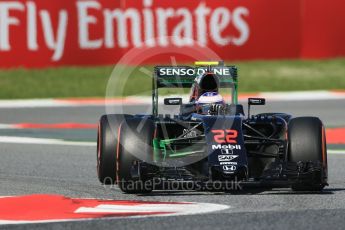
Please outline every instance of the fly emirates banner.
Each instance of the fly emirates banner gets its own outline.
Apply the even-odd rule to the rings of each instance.
[[[337,17],[337,13],[317,14],[318,8],[317,4],[322,5],[322,0],[207,0],[203,1],[193,0],[184,1],[180,0],[80,0],[0,0],[0,68],[27,67],[39,68],[43,67],[69,65],[102,65],[115,64],[128,52],[133,49],[149,51],[166,54],[153,56],[144,62],[148,63],[167,64],[173,55],[177,61],[189,62],[195,60],[188,54],[190,50],[211,51],[224,60],[270,59],[311,57],[312,58],[340,56],[345,54],[343,42],[344,28],[344,23],[332,24],[332,18]],[[332,31],[321,32],[328,26]],[[340,5],[345,5],[339,0],[333,0]],[[304,6],[309,2],[314,3],[309,7]],[[328,20],[321,19],[328,16]],[[339,12],[340,17],[345,17]],[[337,10],[338,6],[331,10]],[[333,21],[339,21],[338,17]],[[326,39],[321,37],[325,34]],[[327,7],[332,4],[328,2]]]

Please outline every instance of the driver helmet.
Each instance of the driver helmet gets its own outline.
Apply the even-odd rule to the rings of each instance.
[[[198,113],[205,114],[209,114],[209,112],[211,108],[212,105],[219,104],[224,105],[224,101],[222,96],[217,92],[205,92],[207,93],[203,93],[196,102],[197,109]]]

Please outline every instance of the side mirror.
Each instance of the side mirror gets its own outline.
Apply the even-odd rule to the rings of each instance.
[[[250,109],[251,105],[264,105],[266,104],[266,100],[263,98],[248,98],[248,120],[250,117]]]
[[[265,105],[266,100],[263,98],[248,98],[248,105]]]
[[[182,103],[182,98],[165,98],[164,101],[164,105],[181,105]]]

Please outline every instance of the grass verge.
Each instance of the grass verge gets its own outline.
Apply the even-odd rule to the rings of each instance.
[[[278,61],[261,61],[239,62],[227,62],[238,66],[239,72],[240,92],[279,91],[320,90],[345,90],[345,58],[339,59],[309,61],[292,60]],[[0,99],[30,98],[83,97],[104,97],[108,80],[113,70],[113,66],[105,66],[103,67],[73,67],[53,68],[37,70],[20,69],[8,70],[0,70]],[[136,94],[148,94],[151,89],[151,79],[137,67],[128,67],[128,71],[132,72],[130,76],[131,81],[126,81],[124,90],[122,95],[117,94],[116,96],[124,96]],[[145,69],[152,70],[153,66],[145,66]]]

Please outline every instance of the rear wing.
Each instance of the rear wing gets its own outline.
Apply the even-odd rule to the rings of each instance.
[[[237,67],[233,66],[224,66],[223,62],[195,62],[196,67],[184,66],[156,66],[154,69],[152,85],[152,113],[156,118],[158,115],[158,88],[191,88],[194,82],[196,77],[201,75],[207,72],[212,72],[218,77],[219,83],[218,88],[232,88],[232,103],[237,105],[238,101],[238,95],[237,90],[238,86],[237,75]]]
[[[206,72],[212,72],[218,77],[219,81],[219,87],[223,88],[227,87],[231,87],[232,85],[237,83],[237,68],[234,66],[207,66],[209,67],[202,66],[198,67],[182,66],[158,66],[154,68],[154,82],[153,88],[176,88],[174,87],[183,88],[190,88],[193,84],[196,77]]]

